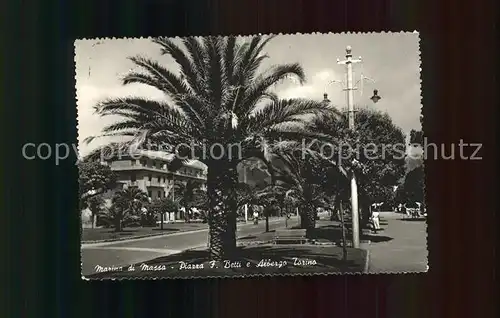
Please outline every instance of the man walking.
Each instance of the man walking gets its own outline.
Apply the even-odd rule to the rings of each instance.
[[[254,208],[253,216],[254,220],[254,224],[258,224],[259,217],[259,213],[256,208],[255,210]]]
[[[374,211],[373,213],[372,211],[372,216],[373,230],[375,234],[381,229],[380,226],[379,213],[378,211]]]

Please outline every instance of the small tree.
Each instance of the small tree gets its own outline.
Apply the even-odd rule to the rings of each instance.
[[[115,187],[116,183],[116,176],[109,166],[104,165],[96,161],[87,158],[82,161],[78,162],[79,178],[79,212],[81,218],[81,211],[89,207],[89,204],[97,204],[97,201],[88,201],[92,198],[103,194],[107,191]],[[92,226],[94,226],[95,212],[92,210],[96,208],[95,206],[91,209],[92,217]],[[80,230],[83,231],[83,223],[80,221]]]
[[[189,222],[189,215],[191,212],[197,192],[201,186],[199,182],[189,180],[184,182],[177,181],[174,186],[174,190],[179,200],[177,200],[180,205],[185,208],[184,218],[186,222]]]
[[[165,213],[177,213],[179,210],[179,204],[177,201],[173,200],[170,198],[160,198],[162,199],[158,199],[151,202],[150,207],[152,211],[160,216],[160,227],[163,231],[164,228]]]
[[[130,220],[139,220],[142,209],[149,201],[146,193],[139,189],[134,187],[119,191],[112,197],[112,205],[104,215],[114,226],[116,231],[118,232],[122,231],[123,224],[127,224]]]
[[[403,189],[406,200],[412,202],[424,202],[424,173],[423,166],[414,169],[407,174],[404,181]]]
[[[105,202],[101,195],[95,195],[97,196],[92,196],[87,199],[87,203],[86,204],[91,213],[91,218],[92,228],[94,228],[97,220],[97,216],[101,215],[103,208]]]
[[[83,209],[88,207],[88,199],[94,196],[98,196],[115,187],[116,183],[116,176],[109,166],[101,164],[102,163],[91,161],[82,161],[78,163],[79,175],[79,189],[80,207]]]
[[[254,199],[255,203],[259,203],[263,205],[263,214],[265,218],[265,231],[269,233],[269,217],[274,214],[278,215],[281,210],[279,207],[280,202],[284,205],[284,199],[286,191],[283,187],[275,185],[269,185],[255,192]]]
[[[424,142],[424,135],[422,130],[416,130],[412,129],[410,132],[410,144],[414,145],[418,145],[423,146]],[[423,117],[421,114],[420,119],[420,123],[422,127],[423,125]]]

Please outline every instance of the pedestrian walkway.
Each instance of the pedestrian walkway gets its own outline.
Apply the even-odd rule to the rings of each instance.
[[[398,272],[422,272],[427,270],[427,260],[428,256],[427,245],[427,225],[425,221],[421,220],[402,220],[402,214],[390,213],[384,213],[381,216],[383,231],[370,236],[372,242],[365,247],[370,251],[369,273]]]

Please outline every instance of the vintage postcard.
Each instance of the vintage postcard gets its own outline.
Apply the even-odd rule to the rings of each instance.
[[[83,39],[75,41],[76,89],[78,116],[79,190],[82,239],[81,244],[82,277],[86,279],[151,279],[367,273],[427,272],[427,210],[424,198],[424,141],[422,129],[419,36],[417,32],[388,33],[308,34],[170,38]]]

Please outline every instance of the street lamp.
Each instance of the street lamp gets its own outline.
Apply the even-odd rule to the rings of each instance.
[[[346,88],[343,90],[347,92],[348,119],[349,123],[349,128],[353,131],[355,130],[354,113],[354,91],[356,89],[353,85],[353,78],[352,65],[361,62],[361,56],[357,59],[352,59],[352,50],[351,46],[346,46],[346,60],[341,61],[337,58],[337,64],[342,65],[346,65],[347,79]],[[359,248],[360,239],[359,234],[359,221],[358,198],[358,191],[356,177],[354,170],[351,170],[350,176],[351,196],[352,229],[352,240],[354,248]],[[361,82],[365,79],[362,75]]]
[[[382,98],[378,95],[378,91],[376,88],[373,92],[373,96],[370,99],[374,102],[372,103],[376,103]]]

